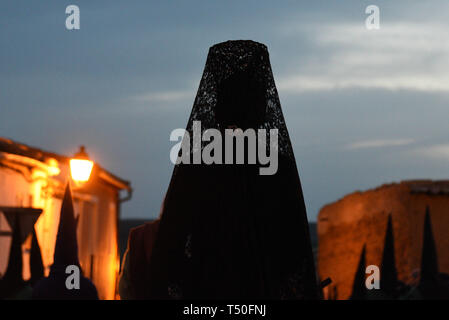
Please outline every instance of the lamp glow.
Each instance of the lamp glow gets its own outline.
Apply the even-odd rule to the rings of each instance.
[[[72,179],[76,182],[86,182],[89,180],[93,167],[94,163],[89,158],[85,151],[85,147],[81,145],[80,151],[76,154],[74,158],[70,160],[70,167]]]
[[[71,159],[70,162],[71,175],[73,180],[77,182],[85,182],[89,180],[92,170],[93,166],[93,162],[89,160],[73,159]]]

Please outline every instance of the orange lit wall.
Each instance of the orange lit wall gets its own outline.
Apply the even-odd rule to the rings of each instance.
[[[440,271],[449,273],[449,238],[447,232],[449,225],[449,195],[421,193],[412,193],[409,183],[403,183],[387,185],[373,190],[353,193],[334,203],[325,206],[320,212],[318,219],[318,235],[319,239],[318,260],[318,269],[321,280],[331,276],[333,282],[327,290],[332,293],[336,291],[338,299],[345,299],[349,298],[362,247],[366,244],[366,265],[374,264],[380,266],[384,244],[388,215],[392,216],[395,250],[396,264],[399,280],[408,283],[415,281],[411,274],[420,268],[420,264],[423,233],[423,225],[426,208],[429,205],[434,235],[437,246]]]

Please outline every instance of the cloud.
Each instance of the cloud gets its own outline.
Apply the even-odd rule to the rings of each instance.
[[[415,141],[412,139],[379,139],[377,140],[369,140],[359,141],[346,145],[346,149],[352,149],[350,150],[360,149],[375,148],[390,147],[403,146],[408,145],[413,143]]]
[[[440,159],[449,160],[449,144],[436,144],[438,145],[433,145],[416,149],[415,148],[414,153],[418,155],[426,158],[435,159]]]
[[[311,91],[326,91],[340,89],[358,88],[361,89],[384,89],[393,91],[398,90],[411,90],[429,92],[449,92],[449,77],[439,78],[429,77],[426,75],[416,75],[412,77],[408,76],[388,76],[362,77],[353,76],[341,77],[337,75],[315,76],[306,76],[295,76],[282,79],[278,81],[280,90],[289,93],[301,93]]]
[[[304,65],[296,65],[296,71],[281,75],[277,82],[280,89],[288,93],[301,93],[311,91],[324,91],[355,88],[365,89],[406,90],[426,92],[449,92],[449,39],[448,26],[441,24],[405,23],[381,24],[381,30],[367,30],[363,23],[357,24],[349,24],[337,23],[327,25],[302,28],[297,28],[296,32],[306,32],[314,50],[321,54],[316,57],[310,57],[304,60]],[[289,30],[296,30],[293,26]]]
[[[171,91],[153,92],[137,95],[132,97],[132,100],[140,102],[162,102],[164,103],[171,102],[186,101],[184,100],[190,101],[194,98],[195,92],[194,90],[181,90],[177,91]]]

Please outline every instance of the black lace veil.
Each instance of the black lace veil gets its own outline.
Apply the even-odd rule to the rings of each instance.
[[[201,121],[201,126],[203,131],[211,128],[219,129],[219,125],[216,119],[215,108],[217,101],[217,92],[220,85],[225,79],[238,72],[244,72],[250,68],[255,74],[255,78],[265,86],[266,90],[266,111],[265,121],[260,126],[260,128],[267,129],[278,129],[278,144],[279,152],[294,161],[294,157],[292,147],[282,112],[280,103],[271,68],[267,47],[263,44],[252,41],[229,41],[212,46],[209,51],[206,64],[189,120],[186,129],[192,137],[193,121]]]
[[[237,73],[251,72],[254,80],[264,88],[264,99],[267,107],[257,128],[266,129],[267,134],[272,129],[278,129],[278,142],[279,168],[276,174],[269,176],[260,175],[249,165],[194,165],[180,164],[176,165],[166,196],[159,229],[146,279],[147,283],[147,298],[165,299],[170,298],[234,298],[317,299],[315,271],[303,195],[290,140],[285,123],[273,77],[266,46],[257,42],[240,40],[221,43],[210,48],[206,64],[186,130],[193,136],[193,121],[201,121],[201,130],[220,129],[216,111],[218,93],[224,82]]]

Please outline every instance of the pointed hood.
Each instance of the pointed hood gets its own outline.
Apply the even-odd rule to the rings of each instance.
[[[17,290],[18,290],[23,283],[22,272],[23,263],[22,258],[22,254],[21,243],[22,245],[21,237],[20,220],[16,218],[15,221],[12,238],[9,256],[8,265],[5,273],[1,280],[0,296],[3,298],[8,296],[12,294]]]
[[[357,270],[354,278],[352,294],[350,299],[353,300],[361,300],[365,299],[366,295],[366,287],[365,283],[366,273],[366,245],[364,245],[361,253]]]
[[[30,264],[31,278],[30,280],[33,285],[37,280],[38,280],[44,276],[44,269],[42,257],[40,247],[37,238],[36,233],[34,228],[33,227],[32,240],[30,255]]]
[[[59,226],[56,243],[54,257],[54,262],[51,268],[50,276],[38,280],[33,288],[33,299],[46,300],[98,300],[98,294],[95,285],[88,279],[82,275],[82,271],[79,264],[76,231],[77,223],[75,219],[71,193],[69,184],[67,186],[65,192],[61,210]],[[80,269],[80,290],[69,290],[66,286],[67,275],[65,273],[67,265],[77,265]]]
[[[422,250],[421,267],[421,275],[420,282],[429,281],[436,281],[438,274],[438,263],[437,252],[434,238],[432,228],[429,207],[427,207],[426,210],[424,225],[423,244]]]
[[[52,269],[61,267],[65,269],[67,265],[75,265],[79,266],[76,227],[76,220],[74,216],[74,210],[71,193],[70,186],[71,185],[67,184],[61,208],[60,219],[54,254],[54,262]]]
[[[6,281],[15,282],[22,282],[22,267],[23,267],[21,243],[21,235],[20,220],[16,218],[14,227],[13,232],[11,244],[7,269],[2,279],[2,280]]]
[[[382,291],[389,295],[394,294],[398,285],[397,271],[395,263],[394,239],[393,230],[392,219],[390,214],[388,220],[383,253],[381,265],[381,270],[380,287]]]

